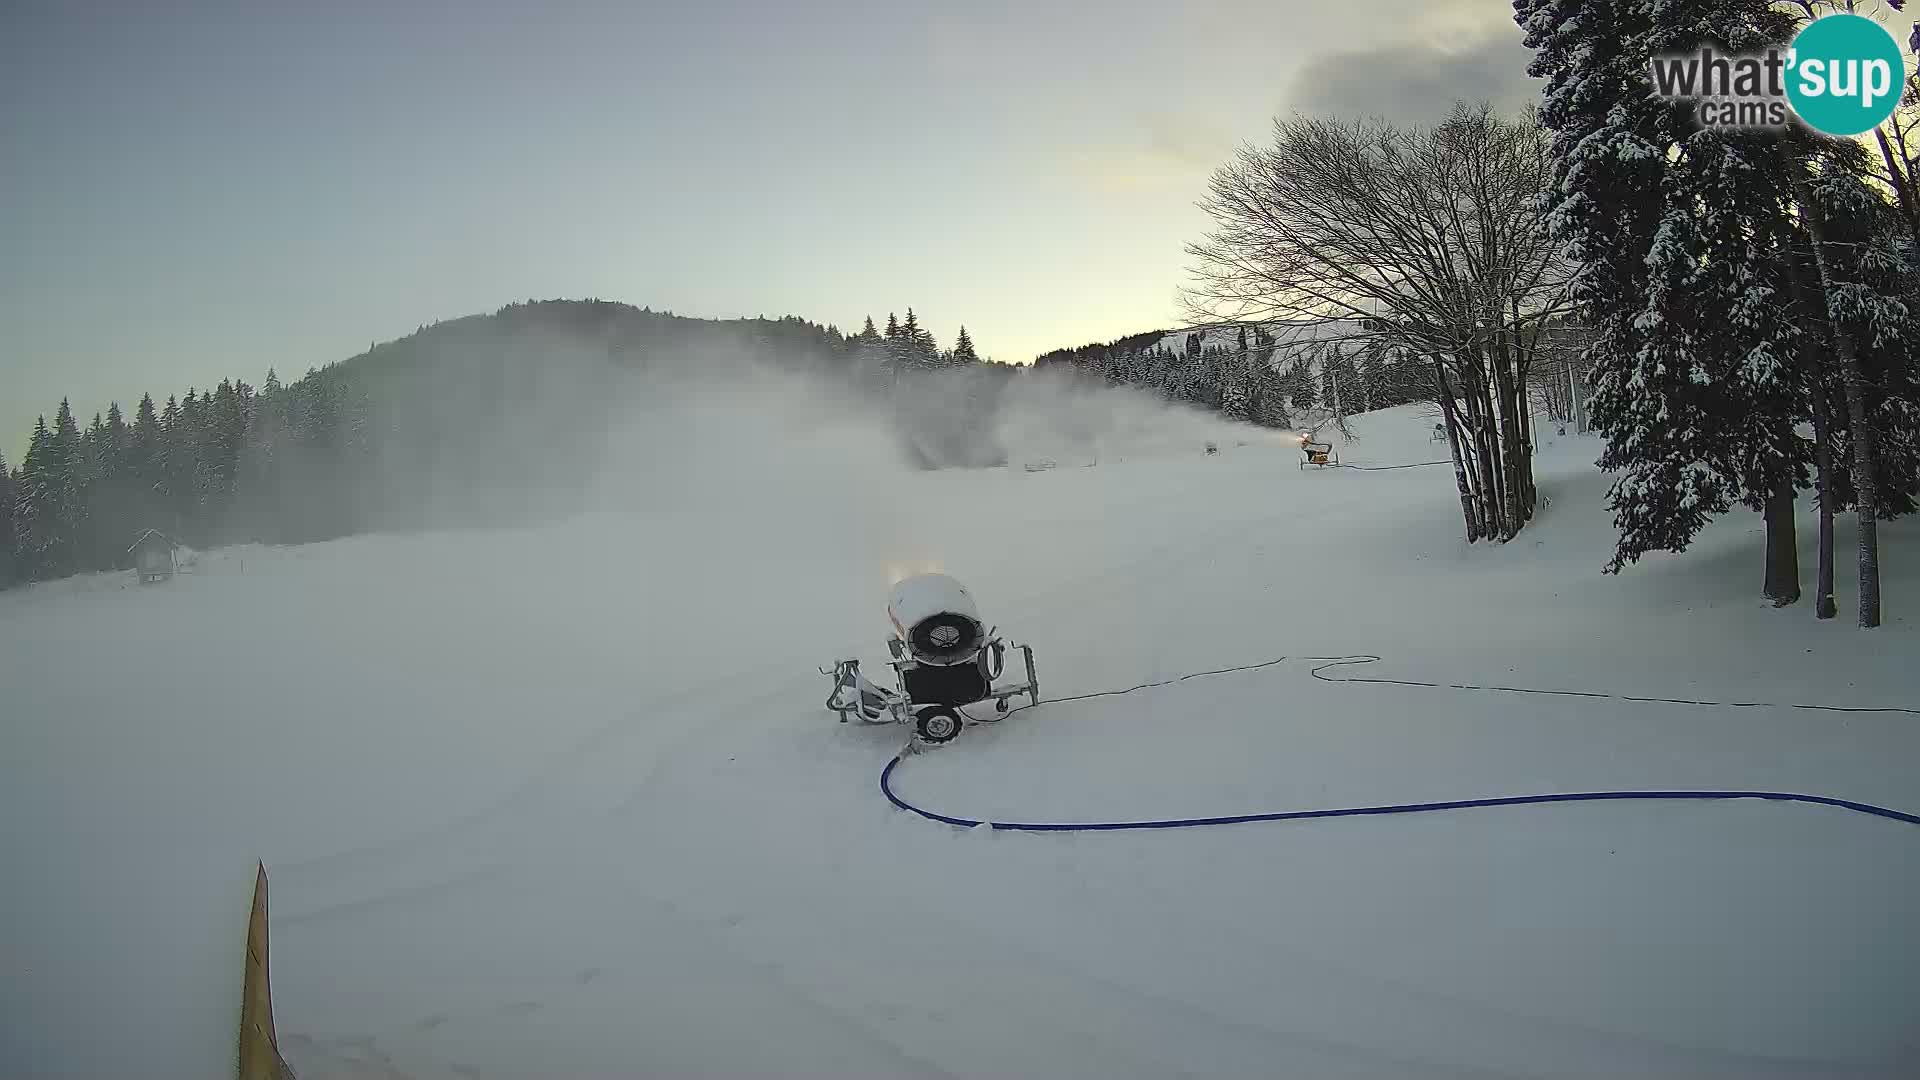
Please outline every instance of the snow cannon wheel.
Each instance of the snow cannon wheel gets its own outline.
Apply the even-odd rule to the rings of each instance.
[[[929,706],[919,710],[916,715],[916,733],[926,742],[938,744],[950,742],[960,734],[962,729],[962,720],[957,711],[945,706]]]

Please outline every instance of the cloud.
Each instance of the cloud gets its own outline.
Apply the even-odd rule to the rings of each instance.
[[[1396,19],[1403,19],[1411,39],[1426,42],[1445,40],[1459,40],[1463,35],[1478,39],[1501,32],[1516,33],[1513,8],[1507,3],[1489,3],[1485,0],[1417,0],[1410,11],[1396,13]]]
[[[1140,124],[1145,136],[1144,150],[1150,155],[1177,166],[1198,167],[1210,170],[1220,164],[1232,152],[1234,139],[1223,130],[1196,116],[1178,116],[1168,113],[1155,113],[1140,117]]]
[[[1525,74],[1531,55],[1514,29],[1503,28],[1452,47],[1436,44],[1385,46],[1327,55],[1310,60],[1298,73],[1286,101],[1290,108],[1304,113],[1348,117],[1378,116],[1398,122],[1423,122],[1441,119],[1457,100],[1489,100],[1500,110],[1510,114],[1535,101],[1541,84]]]
[[[1132,129],[1122,129],[1102,140],[1092,140],[1061,150],[1055,155],[1069,174],[1076,176],[1097,191],[1117,193],[1164,190],[1190,190],[1231,156],[1236,142],[1225,131],[1201,117],[1154,111],[1136,116]]]

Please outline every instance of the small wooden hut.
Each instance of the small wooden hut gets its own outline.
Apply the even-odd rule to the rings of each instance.
[[[177,567],[175,552],[179,545],[170,537],[154,529],[146,529],[127,550],[139,580],[143,584],[166,581],[175,574]]]

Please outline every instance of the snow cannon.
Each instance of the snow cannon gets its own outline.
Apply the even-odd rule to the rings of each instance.
[[[958,736],[968,718],[962,707],[991,700],[1000,715],[1010,712],[1009,700],[1026,695],[1032,705],[1040,702],[1032,648],[1002,639],[984,623],[972,594],[958,581],[942,573],[913,575],[894,583],[886,609],[894,633],[887,641],[895,687],[890,688],[866,678],[857,659],[846,659],[820,671],[834,680],[826,705],[844,723],[854,720],[872,724],[911,723],[921,743],[945,743]],[[1025,682],[1000,683],[1007,650],[1019,651],[1024,661]]]

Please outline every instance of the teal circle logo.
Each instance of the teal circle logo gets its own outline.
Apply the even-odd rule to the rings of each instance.
[[[1831,14],[1807,24],[1794,39],[1788,61],[1787,96],[1794,111],[1806,124],[1827,135],[1848,137],[1868,132],[1887,120],[1898,104],[1905,81],[1904,59],[1899,44],[1887,30],[1873,19],[1853,14]]]

